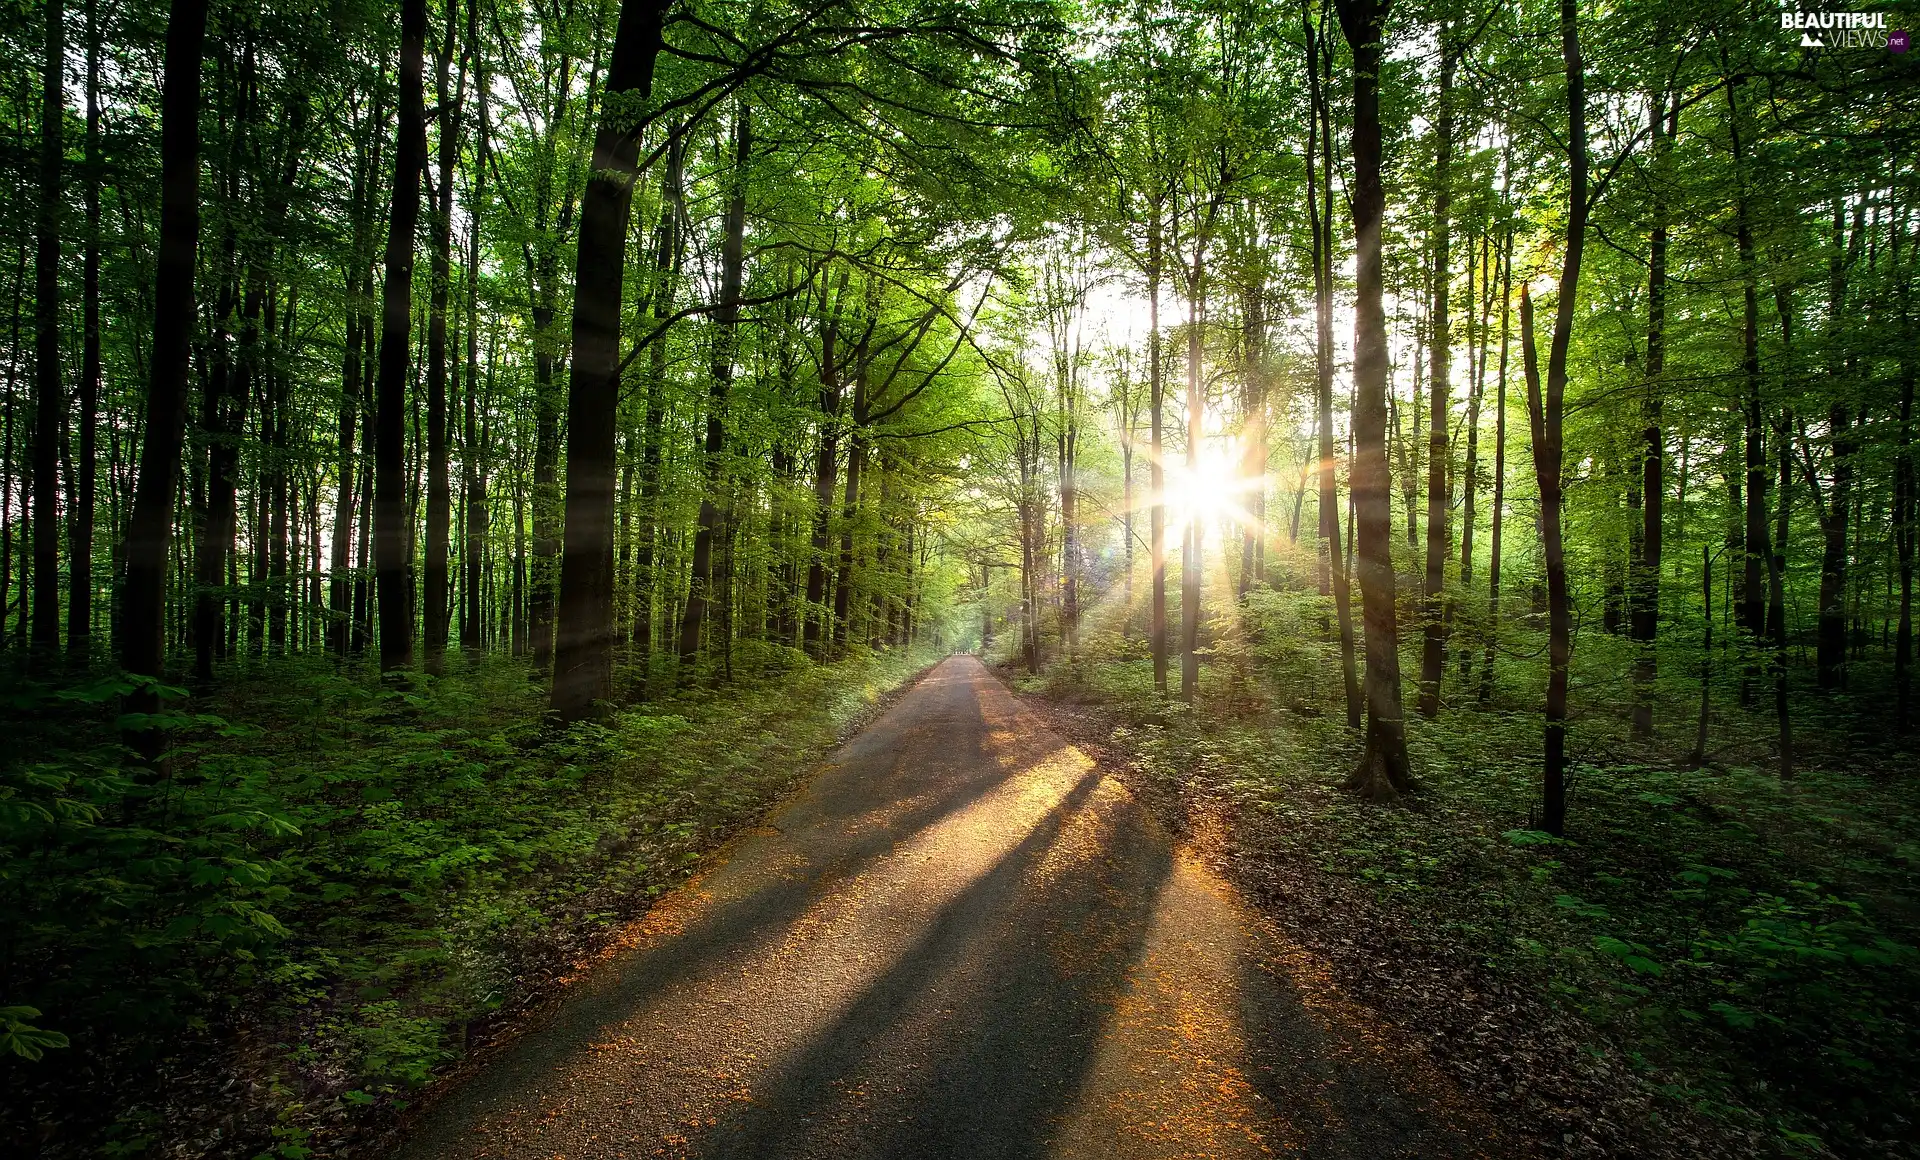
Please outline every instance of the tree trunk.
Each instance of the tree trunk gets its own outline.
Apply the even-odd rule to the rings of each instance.
[[[1736,189],[1736,238],[1743,285],[1743,405],[1745,465],[1743,583],[1737,612],[1748,637],[1757,644],[1765,640],[1766,570],[1771,553],[1765,496],[1769,474],[1758,346],[1757,268],[1749,202],[1745,186],[1744,147],[1734,81],[1730,76],[1725,81]]]
[[[1152,583],[1150,640],[1156,692],[1163,697],[1168,693],[1168,663],[1166,597],[1167,524],[1163,432],[1164,388],[1159,312],[1163,257],[1162,204],[1156,197],[1149,210],[1147,274],[1149,311],[1150,503],[1150,524]]]
[[[1663,192],[1656,195],[1649,249],[1648,316],[1640,485],[1642,523],[1637,557],[1631,562],[1628,595],[1630,611],[1629,634],[1635,645],[1632,729],[1637,737],[1652,737],[1654,725],[1654,682],[1657,675],[1656,637],[1659,615],[1659,579],[1663,544],[1665,447],[1663,421],[1669,223]],[[1652,113],[1652,151],[1657,180],[1665,179],[1664,164],[1678,127],[1679,102],[1663,92],[1656,97]]]
[[[466,82],[467,58],[462,54],[457,79],[450,94],[448,72],[456,41],[456,0],[448,0],[442,52],[438,56],[437,81],[439,133],[437,151],[438,173],[432,217],[433,243],[430,266],[427,336],[427,451],[426,539],[422,589],[424,662],[427,673],[442,675],[452,609],[450,561],[452,502],[449,465],[448,368],[447,314],[451,287],[453,180],[459,150],[461,109]]]
[[[484,587],[488,531],[490,526],[487,476],[491,449],[481,431],[478,401],[480,391],[479,318],[480,215],[485,202],[485,180],[489,146],[487,104],[489,78],[479,59],[478,0],[470,0],[468,7],[468,52],[475,54],[477,132],[466,266],[467,388],[464,398],[462,471],[464,492],[465,532],[463,539],[463,603],[459,641],[463,650],[476,654],[485,647]]]
[[[1560,0],[1560,26],[1567,83],[1569,174],[1569,200],[1565,248],[1543,400],[1534,337],[1531,296],[1523,285],[1521,304],[1522,340],[1532,434],[1532,449],[1540,498],[1543,551],[1548,590],[1549,642],[1549,676],[1545,709],[1542,830],[1559,837],[1565,830],[1565,742],[1570,651],[1571,613],[1562,524],[1562,439],[1568,352],[1575,312],[1588,212],[1588,158],[1584,96],[1584,68],[1578,36],[1576,0]]]
[[[59,548],[59,451],[68,401],[61,375],[59,336],[61,182],[64,156],[64,0],[47,0],[44,11],[45,26],[41,118],[40,194],[36,221],[35,316],[36,421],[33,442],[33,555],[32,650],[39,664],[53,664],[60,648]]]
[[[640,542],[637,553],[634,639],[640,650],[639,694],[646,695],[654,640],[657,539],[660,533],[659,501],[666,401],[666,333],[659,334],[650,348],[646,386],[640,490]],[[650,290],[651,313],[658,328],[672,312],[682,249],[680,227],[685,211],[682,190],[683,143],[678,122],[671,126],[661,193],[662,212],[656,228],[654,282]]]
[[[1841,385],[1841,393],[1829,409],[1829,433],[1833,476],[1829,502],[1822,516],[1823,550],[1818,612],[1817,669],[1819,687],[1828,690],[1843,688],[1847,682],[1846,602],[1849,568],[1847,532],[1852,510],[1855,443],[1851,410],[1845,391],[1858,389],[1836,360],[1829,368],[1829,377]],[[1857,207],[1851,245],[1842,250],[1845,231],[1841,205],[1836,202],[1833,215],[1833,252],[1830,258],[1829,322],[1836,335],[1844,325],[1847,269],[1858,255],[1862,241],[1864,205]]]
[[[154,282],[154,329],[139,476],[127,534],[122,663],[130,673],[160,678],[165,655],[165,591],[174,502],[182,459],[194,321],[194,283],[199,229],[200,81],[208,6],[205,0],[172,0],[167,27],[161,97],[161,211],[159,256]],[[128,698],[133,712],[153,712],[159,700],[143,690]],[[143,730],[136,739],[150,759],[158,754],[159,734]]]
[[[413,665],[413,631],[410,516],[405,447],[406,382],[410,350],[415,233],[420,209],[420,185],[425,166],[424,59],[427,18],[424,0],[402,0],[398,123],[394,146],[395,176],[389,212],[378,375],[376,387],[374,457],[374,564],[379,613],[379,669],[384,673],[407,668]]]
[[[710,603],[730,598],[726,586],[716,583],[725,570],[714,566],[713,547],[726,499],[726,466],[724,462],[727,412],[734,370],[735,348],[745,261],[746,171],[752,148],[751,112],[744,102],[739,107],[734,126],[735,166],[724,218],[720,299],[714,314],[716,333],[710,376],[710,391],[703,448],[703,489],[693,552],[693,575],[687,604],[680,627],[678,651],[683,680],[691,677]]]
[[[612,696],[613,607],[613,516],[619,400],[618,344],[626,252],[643,108],[649,100],[667,5],[663,0],[623,0],[580,219],[572,325],[567,440],[566,511],[551,710],[563,720],[582,720]]]
[[[1190,482],[1198,477],[1199,454],[1203,436],[1204,404],[1201,383],[1202,332],[1206,316],[1205,233],[1196,221],[1193,262],[1188,283],[1189,300],[1186,409],[1187,427],[1186,465]],[[1198,646],[1202,600],[1204,527],[1197,511],[1186,512],[1183,546],[1182,599],[1181,697],[1190,701],[1197,693],[1199,667]]]
[[[69,598],[67,622],[69,663],[83,669],[91,659],[93,584],[92,559],[98,469],[97,428],[102,369],[100,326],[100,189],[101,181],[99,80],[102,44],[98,23],[98,0],[88,0],[86,16],[87,28],[85,169],[83,191],[86,225],[83,265],[83,350],[79,389],[77,484],[69,517]]]
[[[1451,511],[1449,434],[1451,349],[1450,310],[1450,244],[1451,178],[1454,125],[1451,91],[1457,58],[1448,44],[1449,26],[1443,25],[1440,34],[1441,60],[1439,82],[1432,234],[1432,301],[1431,305],[1425,574],[1423,592],[1423,649],[1418,710],[1427,719],[1438,715],[1448,636],[1443,619],[1445,565],[1449,554],[1449,523]]]
[[[1383,300],[1381,228],[1384,209],[1379,83],[1384,54],[1383,34],[1388,5],[1377,0],[1336,0],[1342,31],[1352,50],[1354,187],[1351,202],[1356,251],[1353,430],[1355,446],[1350,469],[1351,500],[1357,524],[1356,567],[1361,585],[1365,633],[1367,726],[1366,750],[1347,783],[1352,791],[1373,799],[1393,798],[1411,788],[1400,683],[1394,573],[1391,558],[1392,516],[1386,442],[1387,339]]]
[[[1795,770],[1794,749],[1791,719],[1786,648],[1787,637],[1784,580],[1788,536],[1790,525],[1791,443],[1785,432],[1788,425],[1784,421],[1777,439],[1777,489],[1776,520],[1769,559],[1769,601],[1768,620],[1779,756],[1778,775],[1783,779],[1793,778]]]
[[[1303,14],[1307,45],[1310,100],[1307,195],[1314,267],[1316,395],[1318,447],[1318,519],[1322,546],[1319,556],[1320,595],[1333,597],[1341,651],[1344,702],[1349,729],[1362,728],[1362,701],[1357,675],[1350,586],[1342,548],[1333,424],[1333,236],[1331,111],[1326,91],[1331,46],[1322,27]]]

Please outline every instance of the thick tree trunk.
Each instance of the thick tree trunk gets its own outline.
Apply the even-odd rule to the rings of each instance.
[[[703,452],[703,489],[694,544],[692,584],[680,627],[678,653],[683,679],[690,678],[711,603],[730,598],[726,586],[720,583],[726,569],[714,567],[714,543],[723,519],[722,508],[728,506],[725,457],[726,419],[734,371],[735,348],[744,273],[747,166],[751,155],[752,137],[750,109],[742,102],[734,124],[735,168],[724,218],[720,299],[714,312],[716,335],[710,374],[710,388]]]
[[[1353,432],[1355,444],[1350,470],[1351,500],[1357,525],[1356,566],[1362,592],[1366,663],[1367,738],[1364,754],[1347,782],[1350,790],[1373,799],[1393,798],[1411,788],[1400,681],[1394,575],[1391,559],[1392,516],[1386,442],[1387,398],[1387,337],[1383,303],[1382,230],[1384,203],[1379,85],[1387,4],[1371,0],[1336,0],[1342,31],[1351,48],[1354,98],[1353,135],[1354,177],[1352,212],[1356,251]]]
[[[1418,710],[1427,719],[1438,715],[1448,635],[1444,621],[1445,572],[1449,551],[1451,503],[1449,472],[1450,379],[1451,363],[1450,294],[1451,191],[1454,124],[1451,93],[1457,58],[1448,44],[1448,29],[1444,24],[1440,33],[1441,61],[1439,77],[1432,231],[1429,397],[1425,574],[1423,592],[1423,646]]]
[[[424,59],[427,24],[425,0],[402,0],[398,123],[394,147],[395,175],[388,221],[374,434],[374,564],[379,613],[379,663],[382,673],[412,667],[414,657],[410,529],[405,442],[406,382],[410,351],[413,268],[425,157]]]
[[[32,649],[40,664],[53,664],[60,646],[59,547],[59,458],[68,400],[61,374],[59,345],[61,184],[64,155],[64,0],[47,0],[44,10],[45,30],[41,115],[40,194],[36,221],[35,302],[35,364],[36,418],[33,442],[33,558]]]
[[[139,476],[127,535],[122,664],[131,673],[159,678],[165,658],[165,604],[168,555],[184,437],[194,319],[194,280],[199,229],[200,81],[208,6],[205,0],[172,0],[167,28],[161,97],[161,212],[159,257],[154,282],[154,329]],[[143,691],[129,698],[129,709],[149,713],[158,705],[155,697]],[[157,754],[159,735],[148,731],[137,738],[149,758]]]
[[[627,242],[643,110],[650,97],[667,5],[663,0],[623,0],[580,219],[572,325],[567,439],[566,510],[551,709],[562,720],[582,720],[611,698],[614,625],[613,516],[619,400],[618,344]]]

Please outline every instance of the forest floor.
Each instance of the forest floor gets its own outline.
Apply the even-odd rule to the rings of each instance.
[[[11,887],[69,891],[30,899],[38,942],[17,949],[15,983],[44,1010],[37,1023],[72,1035],[40,1061],[0,1057],[0,1152],[48,1157],[146,1156],[288,1160],[378,1153],[398,1116],[563,1002],[579,961],[592,958],[814,770],[819,760],[904,690],[936,654],[862,651],[826,667],[779,650],[738,657],[732,685],[663,692],[598,724],[555,733],[542,728],[543,693],[521,660],[450,660],[448,677],[391,690],[322,662],[253,660],[176,720],[166,796],[43,838]],[[117,733],[98,724],[93,691],[14,691],[38,711],[18,753],[36,758],[26,788],[105,801],[124,793]],[[227,877],[183,874],[160,856],[231,868]],[[232,913],[270,915],[272,927],[220,925]]]
[[[552,1017],[418,1117],[398,1152],[404,1158],[600,1156],[771,1157],[1362,1157],[1523,1156],[1531,1153],[1435,1068],[1417,1045],[1371,1020],[1330,985],[1321,964],[1251,913],[1233,889],[1176,844],[1102,768],[1022,706],[973,656],[947,659],[821,770],[801,794],[733,845],[712,869],[668,896],[587,970]]]
[[[1540,718],[1496,701],[1421,722],[1408,710],[1418,790],[1397,805],[1368,806],[1338,789],[1358,755],[1357,741],[1327,704],[1327,664],[1303,612],[1293,629],[1218,639],[1192,704],[1155,695],[1143,641],[1093,630],[1077,664],[1055,659],[1037,676],[1002,670],[1031,707],[1106,768],[1285,937],[1325,967],[1329,985],[1371,1016],[1415,1038],[1447,1073],[1547,1154],[1588,1157],[1915,1156],[1916,1009],[1920,988],[1914,863],[1920,854],[1920,799],[1905,763],[1867,751],[1815,762],[1784,784],[1739,744],[1723,746],[1724,759],[1693,770],[1662,746],[1630,742],[1622,725],[1589,715],[1580,721],[1568,840],[1532,829]],[[1244,619],[1284,625],[1288,595],[1262,594]]]

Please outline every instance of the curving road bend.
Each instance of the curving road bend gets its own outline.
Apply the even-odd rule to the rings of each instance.
[[[1218,879],[1181,853],[1120,786],[1022,707],[975,657],[951,656],[822,768],[809,787],[702,876],[664,899],[605,960],[589,966],[556,1017],[421,1115],[397,1153],[404,1158],[854,1158],[1463,1157],[1517,1152],[1419,1060],[1368,1025],[1302,957],[1280,945]]]

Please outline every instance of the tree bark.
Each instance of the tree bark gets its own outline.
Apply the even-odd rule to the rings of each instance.
[[[1383,302],[1382,223],[1384,208],[1379,82],[1384,56],[1383,32],[1389,4],[1373,0],[1336,0],[1342,31],[1352,50],[1354,103],[1352,148],[1355,166],[1352,211],[1356,253],[1353,431],[1355,446],[1350,469],[1351,501],[1357,525],[1356,566],[1361,586],[1365,633],[1367,726],[1366,748],[1347,783],[1350,790],[1372,799],[1390,799],[1412,788],[1400,683],[1394,573],[1391,560],[1392,516],[1386,442],[1387,337]]]
[[[159,256],[154,283],[154,329],[139,476],[127,536],[122,663],[130,673],[160,678],[165,655],[165,595],[172,517],[182,458],[194,317],[194,283],[199,227],[199,198],[201,71],[208,7],[206,0],[172,0],[167,27],[161,96],[161,211]],[[133,712],[152,712],[159,701],[144,689],[128,699]],[[159,734],[138,731],[136,741],[149,758],[157,756]]]
[[[87,44],[85,169],[83,191],[86,226],[83,263],[83,348],[79,390],[77,484],[69,516],[69,597],[67,623],[69,663],[83,669],[91,659],[93,592],[92,561],[98,468],[97,428],[102,369],[100,310],[100,190],[102,176],[99,87],[102,42],[98,24],[98,0],[88,0],[86,15]]]
[[[1424,718],[1438,715],[1447,648],[1447,635],[1443,611],[1451,516],[1449,432],[1451,351],[1450,306],[1450,218],[1454,116],[1451,93],[1457,59],[1448,43],[1450,27],[1444,23],[1440,33],[1441,62],[1439,76],[1432,233],[1429,396],[1425,575],[1423,591],[1423,647],[1418,709]]]
[[[479,56],[478,1],[468,0],[467,51],[475,57],[477,113],[472,202],[466,258],[467,387],[464,398],[462,471],[464,492],[465,532],[463,539],[463,603],[460,631],[461,649],[477,654],[485,645],[484,586],[490,515],[488,501],[488,469],[491,450],[479,419],[480,373],[479,340],[479,312],[480,220],[485,201],[489,138],[487,104],[489,77]]]
[[[1749,200],[1745,184],[1745,155],[1734,79],[1728,76],[1724,84],[1729,110],[1729,128],[1735,177],[1736,240],[1743,285],[1742,370],[1745,386],[1742,397],[1745,465],[1743,583],[1736,613],[1750,639],[1759,644],[1765,640],[1766,570],[1771,551],[1765,498],[1769,475],[1758,344],[1758,278]]]
[[[60,365],[59,304],[61,183],[64,158],[64,0],[47,0],[44,11],[45,27],[41,115],[40,194],[36,221],[35,302],[35,366],[36,418],[33,442],[33,591],[31,640],[34,657],[41,665],[53,664],[60,648],[59,499],[58,471],[67,398]]]
[[[623,0],[580,218],[572,324],[567,438],[566,509],[551,708],[561,720],[585,719],[612,696],[615,448],[619,399],[618,343],[627,241],[644,109],[651,97],[655,60],[662,46],[665,0]]]
[[[1496,377],[1495,451],[1490,523],[1488,584],[1489,588],[1488,622],[1478,699],[1483,706],[1492,700],[1493,673],[1500,623],[1501,579],[1506,475],[1508,376],[1511,330],[1512,270],[1512,233],[1509,229],[1502,244],[1501,332],[1499,360]]]
[[[1637,557],[1631,562],[1628,589],[1630,613],[1629,635],[1635,646],[1632,730],[1637,737],[1651,737],[1654,730],[1654,684],[1657,674],[1656,638],[1659,618],[1659,579],[1663,547],[1665,449],[1663,419],[1666,335],[1667,260],[1670,228],[1663,187],[1655,191],[1654,220],[1649,243],[1648,312],[1640,487],[1642,524]],[[1656,182],[1665,180],[1665,162],[1678,126],[1678,100],[1663,92],[1656,96],[1652,113],[1652,150]]]
[[[703,489],[694,544],[692,581],[680,628],[678,653],[683,679],[691,677],[710,603],[730,599],[726,587],[718,583],[726,570],[714,567],[714,541],[723,519],[722,506],[728,506],[725,457],[726,420],[733,375],[740,300],[744,276],[747,168],[752,148],[751,113],[744,101],[738,109],[734,126],[735,166],[724,216],[720,299],[713,314],[716,328],[703,450]]]
[[[1548,589],[1549,643],[1549,676],[1545,709],[1542,830],[1559,837],[1565,830],[1565,742],[1570,651],[1571,613],[1562,524],[1562,440],[1568,352],[1575,312],[1589,204],[1584,68],[1578,36],[1577,0],[1560,0],[1560,28],[1567,85],[1569,197],[1565,248],[1543,400],[1534,337],[1530,291],[1523,285],[1521,304],[1522,340],[1532,432],[1532,449],[1540,498],[1543,553]]]
[[[375,406],[374,473],[374,565],[379,614],[379,668],[384,673],[411,667],[414,659],[410,526],[405,445],[406,383],[410,352],[413,268],[425,157],[424,60],[427,23],[425,0],[402,0],[398,123],[394,146],[395,172],[386,239],[383,309]]]
[[[1332,149],[1331,114],[1326,88],[1331,49],[1323,26],[1302,13],[1307,45],[1310,105],[1307,196],[1314,272],[1316,393],[1318,450],[1318,512],[1322,545],[1318,563],[1321,596],[1333,596],[1341,653],[1344,701],[1349,729],[1363,727],[1362,700],[1357,675],[1349,580],[1342,549],[1333,423],[1333,208],[1331,202]]]
[[[447,0],[443,48],[437,57],[438,118],[437,175],[432,212],[433,246],[431,251],[427,335],[427,451],[426,540],[422,587],[424,667],[430,675],[442,675],[452,612],[450,558],[452,499],[449,464],[448,365],[448,306],[451,288],[453,181],[458,156],[468,60],[463,53],[458,66],[458,79],[449,92],[449,65],[455,51],[457,0]]]
[[[1202,334],[1206,317],[1205,231],[1196,220],[1193,262],[1188,281],[1187,387],[1186,398],[1187,439],[1186,460],[1190,488],[1198,477],[1200,448],[1203,438],[1204,404],[1201,382]],[[1198,655],[1199,625],[1202,609],[1204,527],[1197,511],[1187,511],[1183,538],[1181,632],[1181,699],[1191,701],[1198,691],[1199,660]]]
[[[1150,640],[1156,692],[1163,697],[1168,693],[1168,665],[1166,595],[1167,526],[1163,431],[1164,387],[1159,309],[1164,257],[1162,203],[1156,198],[1149,207],[1147,275],[1149,298],[1149,311],[1150,505],[1150,526],[1152,582]]]

